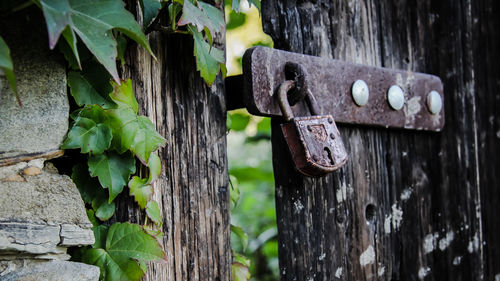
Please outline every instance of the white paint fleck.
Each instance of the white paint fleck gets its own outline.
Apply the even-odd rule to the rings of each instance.
[[[297,214],[301,212],[304,208],[304,207],[300,201],[295,201],[294,204],[295,210],[293,211]]]
[[[446,236],[442,238],[439,242],[439,248],[442,252],[443,251],[450,245],[454,238],[454,233],[453,231],[449,231],[446,235]]]
[[[424,254],[426,254],[430,253],[435,250],[435,249],[437,245],[437,240],[439,236],[439,235],[437,232],[433,234],[431,233],[429,234],[424,237],[424,242],[423,246],[424,250]]]
[[[384,230],[386,234],[387,234],[391,233],[391,229],[392,215],[388,215],[385,217],[384,224]]]
[[[411,196],[413,192],[413,189],[411,187],[407,187],[409,188],[404,189],[401,195],[400,194],[400,199],[403,201],[407,201]]]
[[[342,269],[343,271],[342,267],[341,267],[337,268],[337,269],[335,273],[335,277],[337,278],[341,278],[342,274]]]
[[[379,268],[378,271],[378,276],[380,277],[384,275],[385,271],[385,267],[383,266]]]
[[[456,256],[453,260],[453,265],[457,266],[460,265],[462,260],[462,256]]]
[[[476,233],[473,238],[473,239],[469,241],[468,248],[467,248],[469,253],[473,253],[473,252],[478,250],[479,248],[479,240],[478,233]]]
[[[420,112],[421,108],[420,102],[421,98],[420,96],[415,96],[413,97],[407,101],[407,105],[404,108],[405,117],[406,125],[412,124],[414,122],[416,115]]]
[[[499,138],[500,138],[500,131],[499,129],[496,133],[496,137]]]
[[[338,190],[337,188],[336,194],[336,198],[338,203],[340,203],[346,200],[347,198],[347,187],[345,181]]]
[[[320,261],[324,260],[325,256],[326,258],[326,253],[322,253],[324,254],[320,255],[319,259]]]
[[[399,206],[398,207],[396,202],[392,206],[392,225],[394,230],[398,230],[401,224],[403,217],[403,212]]]
[[[432,270],[428,267],[425,267],[424,269],[423,267],[419,269],[418,274],[419,279],[423,280],[429,273]]]
[[[500,281],[500,274],[496,274],[495,277],[495,281]]]
[[[370,245],[361,255],[359,261],[360,259],[360,265],[363,266],[374,263],[375,259],[375,253],[374,249],[372,245]]]

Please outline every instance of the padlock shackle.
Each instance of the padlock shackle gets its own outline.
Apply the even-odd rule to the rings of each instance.
[[[280,107],[282,113],[286,121],[290,121],[294,116],[292,109],[288,100],[288,92],[295,87],[295,81],[291,80],[287,80],[281,83],[277,93],[278,103]],[[320,109],[314,96],[311,91],[307,89],[305,98],[311,115],[320,115],[321,113]]]
[[[284,117],[287,122],[294,118],[294,115],[290,106],[288,99],[287,93],[294,87],[295,87],[295,81],[291,80],[287,80],[280,84],[278,91],[278,97],[277,95],[279,105],[282,113]]]

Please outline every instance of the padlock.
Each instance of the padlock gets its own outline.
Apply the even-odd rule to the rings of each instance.
[[[288,102],[287,92],[294,87],[295,81],[287,80],[280,85],[278,92],[278,100],[281,110],[286,122],[281,125],[282,131],[291,153],[295,166],[299,172],[307,176],[314,177],[319,177],[336,170],[345,164],[348,158],[347,153],[339,132],[332,116],[330,115],[321,115],[316,101],[312,93],[308,91],[305,98],[312,116],[300,117],[294,117],[290,106]]]

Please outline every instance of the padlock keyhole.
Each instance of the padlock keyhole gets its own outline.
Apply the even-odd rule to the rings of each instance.
[[[326,152],[327,156],[328,159],[330,163],[328,164],[333,165],[335,164],[333,159],[332,154],[329,148],[328,147],[324,147],[324,151]]]

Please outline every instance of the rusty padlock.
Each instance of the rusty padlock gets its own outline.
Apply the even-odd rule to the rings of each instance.
[[[312,116],[300,117],[294,117],[288,100],[287,93],[295,86],[295,82],[291,80],[287,80],[280,85],[278,92],[278,99],[281,110],[286,122],[281,125],[282,131],[291,153],[293,160],[298,171],[306,176],[315,177],[319,177],[336,170],[345,164],[348,158],[346,150],[333,118],[331,115],[319,115],[319,109],[316,101],[312,93],[308,90],[305,98]]]

